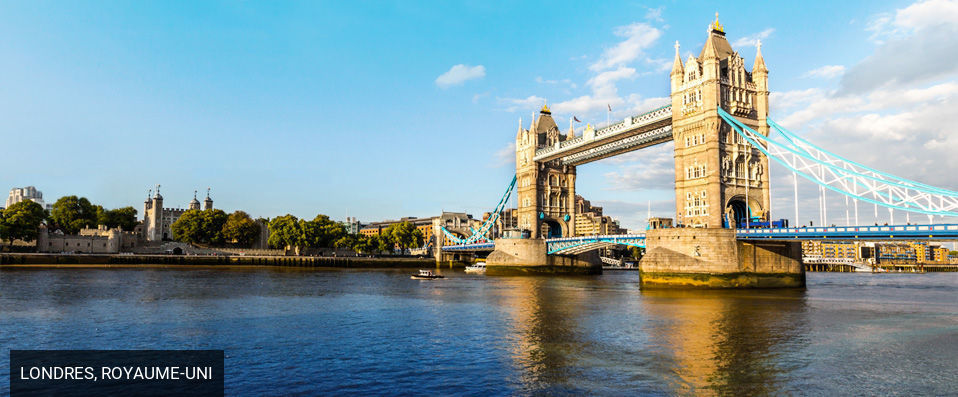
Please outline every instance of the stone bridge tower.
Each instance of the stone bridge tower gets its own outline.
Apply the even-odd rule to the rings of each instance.
[[[524,129],[520,123],[516,138],[516,171],[517,179],[518,223],[519,228],[529,230],[532,238],[565,237],[574,235],[575,182],[576,172],[575,166],[560,165],[558,160],[547,162],[536,162],[534,158],[536,149],[557,144],[573,136],[571,128],[567,136],[562,134],[552,117],[549,109],[545,104],[528,129]]]
[[[747,70],[742,56],[730,47],[716,13],[716,20],[709,25],[707,39],[698,57],[691,55],[682,63],[677,42],[675,58],[671,74],[671,89],[674,144],[676,206],[678,222],[687,226],[710,227],[733,226],[744,222],[748,213],[754,218],[769,219],[769,191],[768,158],[757,149],[750,146],[718,116],[716,108],[720,106],[745,124],[764,135],[769,135],[766,120],[768,112],[768,72],[763,59],[759,42],[752,70]]]

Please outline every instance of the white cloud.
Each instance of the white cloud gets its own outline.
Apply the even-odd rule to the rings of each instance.
[[[656,8],[649,8],[646,13],[645,19],[654,21],[659,22],[663,22],[662,15],[664,9],[664,5]]]
[[[942,24],[958,24],[958,1],[952,0],[930,0],[913,4],[903,9],[897,10],[894,24],[901,27],[917,29]]]
[[[538,107],[543,105],[546,101],[545,98],[533,95],[522,99],[506,98],[497,98],[498,102],[508,106],[504,109],[509,112],[513,112],[521,110],[538,109]]]
[[[752,47],[756,46],[759,40],[763,40],[770,36],[776,30],[773,28],[768,28],[761,32],[746,36],[739,39],[732,43],[732,48],[747,47]]]
[[[496,151],[493,156],[493,160],[490,167],[497,168],[507,166],[515,167],[515,159],[516,155],[515,150],[515,141],[510,141],[506,146]]]
[[[651,46],[661,35],[661,31],[645,23],[633,23],[633,24],[616,28],[615,35],[626,38],[614,46],[605,50],[598,61],[589,66],[589,69],[596,72],[614,68],[618,68],[643,56],[645,50]]]
[[[453,66],[446,72],[436,78],[435,83],[441,88],[445,89],[453,86],[460,85],[469,80],[481,78],[485,76],[485,69],[484,65],[470,66],[462,64],[458,64]]]
[[[821,67],[811,70],[802,75],[805,77],[812,77],[829,78],[833,78],[841,75],[845,72],[845,67],[841,65],[826,65]]]
[[[673,187],[675,178],[674,163],[674,146],[671,142],[618,156],[605,160],[615,164],[621,164],[618,170],[604,174],[610,190],[631,191],[643,191],[669,189]]]

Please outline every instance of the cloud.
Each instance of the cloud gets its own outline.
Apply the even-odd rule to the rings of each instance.
[[[489,94],[488,92],[483,92],[485,93],[480,93],[474,94],[472,98],[472,102],[473,104],[477,104],[480,99],[485,97],[490,95]]]
[[[469,80],[478,79],[485,76],[485,69],[484,65],[470,66],[462,64],[458,64],[453,66],[446,72],[437,77],[435,81],[436,85],[443,89],[458,85],[460,85]]]
[[[839,95],[856,94],[865,93],[883,87],[892,87],[924,82],[953,75],[958,71],[958,24],[938,25],[920,30],[908,36],[889,40],[877,48],[874,53],[849,69],[841,79]]]
[[[645,19],[654,21],[659,22],[663,22],[662,15],[664,9],[664,5],[656,8],[649,8],[645,15]]]
[[[647,24],[638,22],[629,25],[616,28],[614,34],[625,39],[614,46],[605,50],[598,60],[588,67],[591,71],[597,72],[620,67],[643,56],[645,50],[651,46],[661,35],[661,31]]]
[[[604,175],[607,181],[610,190],[625,191],[643,191],[669,189],[673,187],[675,178],[674,163],[674,146],[671,142],[664,144],[614,157],[607,161],[616,164],[622,164],[618,170],[612,172],[608,172]]]
[[[518,99],[510,98],[497,98],[497,102],[507,105],[505,110],[509,112],[514,112],[520,110],[538,109],[538,107],[543,105],[546,101],[545,98],[533,95],[525,98]]]
[[[845,67],[841,65],[826,65],[815,69],[811,70],[802,75],[805,77],[812,77],[829,78],[833,78],[841,75],[845,72]]]
[[[509,165],[513,168],[515,167],[515,159],[516,155],[515,148],[515,141],[509,142],[506,146],[496,151],[493,156],[493,160],[490,166],[493,168],[498,168]]]
[[[758,41],[765,39],[771,35],[776,30],[773,28],[768,28],[761,32],[746,36],[739,39],[732,43],[732,48],[747,47],[752,47],[756,46]]]

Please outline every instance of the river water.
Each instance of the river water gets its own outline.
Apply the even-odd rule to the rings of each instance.
[[[611,272],[595,277],[482,277],[444,269],[445,280],[421,281],[409,279],[410,270],[152,269],[0,269],[0,380],[9,378],[9,349],[225,349],[227,395],[405,394],[420,395],[624,395],[728,394],[739,395],[954,395],[958,390],[958,273],[894,274],[809,273],[806,291],[640,291],[636,272]],[[10,392],[6,380],[0,382],[0,395]]]

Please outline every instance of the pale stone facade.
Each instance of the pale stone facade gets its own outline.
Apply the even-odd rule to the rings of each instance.
[[[39,252],[48,253],[62,253],[66,252],[106,254],[131,251],[137,244],[137,234],[133,232],[126,232],[119,228],[109,229],[102,225],[95,229],[87,228],[81,229],[77,235],[65,235],[57,231],[51,233],[45,226],[41,225],[37,241],[37,248]]]
[[[535,117],[528,130],[521,127],[521,121],[516,137],[516,166],[518,211],[517,218],[519,228],[529,230],[532,238],[551,237],[566,237],[575,235],[574,210],[576,167],[567,165],[560,165],[558,160],[543,163],[534,161],[535,152],[538,147],[554,145],[575,135],[571,128],[567,135],[562,134],[552,117],[548,106],[544,106],[536,119]]]
[[[769,196],[768,159],[757,149],[750,146],[719,117],[716,109],[720,106],[749,127],[764,135],[769,135],[766,120],[768,112],[768,71],[763,60],[760,43],[751,73],[746,69],[744,59],[732,49],[725,37],[724,29],[716,19],[709,27],[707,40],[698,58],[690,55],[684,64],[681,60],[677,44],[671,79],[677,220],[679,224],[696,227],[715,227],[732,226],[738,221],[744,221],[747,211],[754,217],[768,220]]]
[[[143,232],[143,239],[152,242],[159,241],[170,240],[174,237],[170,226],[188,209],[178,208],[163,208],[163,198],[160,192],[160,185],[157,185],[156,192],[152,197],[148,197],[144,202]],[[213,209],[213,202],[209,195],[209,188],[204,203],[204,209],[209,210]],[[194,198],[189,205],[189,209],[199,209],[199,203],[194,194]]]

